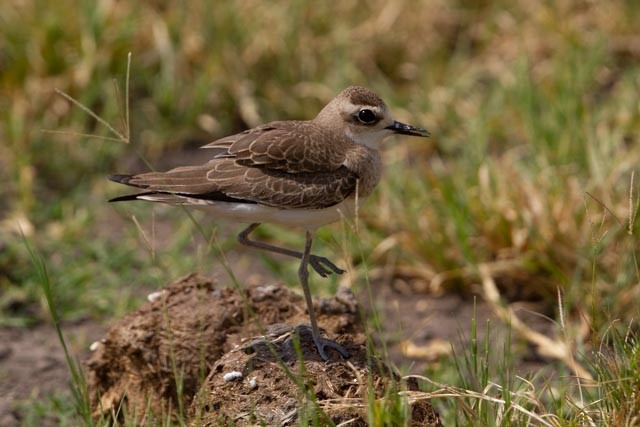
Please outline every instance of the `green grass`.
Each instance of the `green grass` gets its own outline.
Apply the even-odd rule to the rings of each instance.
[[[137,4],[29,1],[0,4],[0,64],[0,126],[0,275],[0,325],[23,326],[49,321],[51,305],[41,294],[42,275],[22,241],[23,232],[55,283],[55,307],[60,318],[70,320],[89,316],[104,322],[121,316],[139,304],[145,292],[193,270],[221,270],[216,252],[198,228],[210,229],[213,222],[195,213],[196,224],[180,209],[172,211],[135,205],[113,206],[105,202],[118,191],[104,176],[149,164],[157,168],[168,156],[274,118],[311,118],[327,100],[349,84],[364,84],[380,93],[400,120],[428,127],[434,136],[428,142],[399,139],[386,143],[386,174],[377,192],[362,210],[360,230],[341,241],[339,225],[321,230],[315,246],[320,253],[339,253],[354,269],[354,283],[364,282],[365,261],[372,279],[390,273],[408,279],[416,292],[475,292],[485,267],[500,293],[495,310],[517,300],[542,299],[558,313],[557,296],[560,289],[564,317],[557,339],[566,343],[574,358],[594,375],[596,384],[578,388],[570,372],[550,379],[535,378],[533,393],[542,403],[533,409],[548,412],[559,425],[577,425],[586,417],[610,425],[634,425],[638,406],[628,398],[639,391],[636,362],[639,284],[637,211],[640,198],[640,120],[637,40],[640,9],[635,2],[613,1],[605,13],[595,4],[516,4],[501,0],[481,2],[348,2],[330,5],[307,2],[279,3],[194,2],[157,7]],[[457,356],[459,372],[453,362],[433,374],[437,382],[479,392],[487,388],[489,373],[478,369],[479,353]],[[499,355],[493,381],[515,394],[530,387],[505,367],[523,356]],[[115,137],[107,128],[55,92],[56,88],[69,94],[131,140],[130,145],[77,134]],[[287,282],[295,280],[295,265],[264,256],[263,266]],[[303,236],[266,226],[261,238],[301,247]],[[515,419],[499,418],[488,400],[480,413],[485,425],[512,425]],[[128,52],[132,52],[128,112],[124,105]],[[234,246],[233,239],[222,236],[219,244],[226,250]],[[459,414],[445,404],[445,418],[452,420]],[[585,401],[583,413],[575,408],[579,394]],[[335,278],[325,290],[330,293],[339,282]],[[516,327],[511,340],[524,339]],[[32,415],[43,411],[42,406],[33,406]],[[584,322],[589,334],[577,333]]]
[[[73,417],[83,420],[86,425],[92,425],[91,410],[88,403],[89,402],[87,386],[83,372],[80,363],[75,360],[68,347],[66,339],[61,328],[61,320],[56,305],[55,296],[52,287],[51,279],[47,270],[47,266],[40,254],[35,252],[27,238],[23,236],[25,245],[33,264],[33,268],[38,275],[39,280],[39,284],[44,295],[59,341],[63,348],[67,364],[70,370],[72,381],[70,385],[75,405]],[[54,396],[44,404],[36,404],[31,410],[27,411],[26,422],[29,423],[32,412],[37,418],[48,413],[39,409],[46,406],[47,403],[60,410],[63,415],[59,420],[62,424],[69,412],[67,406],[63,404]]]

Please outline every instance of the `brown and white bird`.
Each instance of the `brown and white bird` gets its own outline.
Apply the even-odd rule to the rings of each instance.
[[[237,236],[240,244],[301,259],[298,274],[303,289],[310,320],[313,339],[321,357],[326,361],[325,347],[334,348],[347,358],[348,353],[338,344],[321,336],[314,311],[308,281],[308,264],[323,278],[332,273],[341,274],[345,272],[326,258],[311,254],[312,239],[316,228],[354,215],[357,204],[371,194],[380,179],[382,166],[378,146],[385,137],[396,134],[425,137],[430,135],[427,130],[395,121],[383,100],[373,92],[363,87],[352,86],[343,91],[325,106],[312,121],[276,121],[217,140],[203,147],[212,151],[212,160],[202,165],[180,167],[164,172],[153,172],[136,175],[115,175],[108,177],[116,182],[144,189],[141,193],[114,198],[110,201],[141,200],[193,207],[207,212],[218,218],[251,224]],[[250,235],[262,222],[303,228],[306,232],[306,244],[302,252],[248,239]]]

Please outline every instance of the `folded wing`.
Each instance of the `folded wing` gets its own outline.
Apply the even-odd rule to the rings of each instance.
[[[343,165],[345,157],[337,153],[345,150],[327,149],[321,138],[309,138],[303,127],[310,122],[276,122],[216,141],[204,147],[215,149],[215,158],[204,165],[180,167],[166,172],[154,172],[137,175],[113,175],[110,180],[145,189],[145,199],[174,203],[186,198],[214,201],[254,203],[285,209],[319,209],[336,205],[355,192],[358,176]],[[129,200],[137,196],[133,195],[114,199],[114,201]]]
[[[287,171],[289,173],[318,172],[328,172],[337,170],[345,161],[345,151],[335,144],[347,144],[347,141],[336,140],[325,130],[308,121],[287,121],[285,122],[274,122],[251,129],[244,132],[217,140],[203,147],[209,149],[214,149],[218,158],[234,158],[238,164],[251,167],[261,166],[270,169]],[[329,138],[333,139],[332,144],[325,143]]]

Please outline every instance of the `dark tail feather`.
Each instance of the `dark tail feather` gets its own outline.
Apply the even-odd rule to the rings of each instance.
[[[112,175],[108,176],[108,179],[115,182],[123,184],[141,188],[146,188],[147,186],[146,185],[134,184],[130,182],[135,177],[134,175],[122,174],[114,174],[116,175]]]
[[[121,174],[116,174],[108,176],[109,180],[119,183],[136,187],[140,187],[145,188],[139,185],[131,184],[130,181],[133,177],[133,175]],[[115,202],[126,201],[137,200],[139,196],[153,194],[158,194],[155,192],[147,192],[143,193],[133,194],[121,196],[109,200],[109,202]]]
[[[123,174],[116,174],[108,176],[108,179],[115,182],[124,184],[128,184],[129,180],[131,179],[133,175]]]
[[[122,174],[108,175],[108,179],[115,182],[139,188],[147,188],[150,186],[146,184],[132,183],[131,181],[139,176],[136,175]]]

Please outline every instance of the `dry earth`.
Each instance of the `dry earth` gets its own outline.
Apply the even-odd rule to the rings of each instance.
[[[183,405],[188,408],[194,395],[207,396],[211,404],[192,404],[189,414],[197,411],[202,420],[215,420],[230,414],[250,416],[248,411],[230,410],[213,402],[234,402],[239,407],[253,406],[266,420],[270,416],[281,416],[281,421],[294,420],[298,413],[292,412],[300,396],[298,385],[284,381],[275,389],[263,386],[285,377],[279,364],[268,360],[255,364],[256,355],[237,350],[261,333],[255,321],[248,321],[247,302],[235,291],[195,276],[190,279],[170,285],[154,303],[147,303],[118,322],[107,332],[103,326],[87,321],[62,326],[74,353],[87,362],[87,372],[94,391],[101,390],[102,412],[111,408],[126,394],[129,401],[144,405],[142,395],[152,393],[151,402],[159,414],[176,404],[175,376],[169,352],[180,359],[184,370]],[[382,338],[387,342],[392,362],[414,373],[421,373],[426,365],[448,355],[451,342],[460,350],[459,331],[468,331],[474,309],[473,300],[453,295],[434,297],[401,292],[388,286],[377,285],[373,290],[383,318]],[[0,328],[0,426],[21,425],[22,417],[18,403],[44,397],[52,393],[68,394],[69,372],[58,340],[52,325],[42,325],[32,328]],[[341,396],[359,398],[361,390],[343,381],[345,376],[352,381],[357,372],[379,375],[363,347],[364,338],[353,295],[342,290],[335,298],[318,300],[319,321],[331,336],[344,343],[352,353],[350,368],[335,353],[326,365],[304,348],[305,334],[301,333],[308,374],[312,373],[315,394],[333,401]],[[262,326],[285,323],[291,325],[308,321],[303,300],[299,295],[279,285],[263,285],[248,288],[249,301]],[[240,381],[227,383],[228,389],[218,387],[222,374],[236,370],[244,374]],[[485,303],[477,302],[476,307],[478,325],[482,325],[493,316]],[[521,372],[536,370],[545,362],[532,354],[531,358],[519,367]],[[540,331],[550,331],[550,324],[533,315],[527,322]],[[428,405],[414,410],[426,420],[434,414]],[[335,420],[345,420],[362,414],[335,412]],[[292,372],[298,372],[297,358],[290,355],[287,364]],[[89,356],[88,347],[93,341],[101,341],[99,349]],[[253,376],[259,385],[259,391],[246,390]],[[172,325],[170,337],[167,333],[167,322]],[[96,396],[94,392],[94,407],[99,414]],[[484,327],[479,329],[479,339],[483,339]],[[381,377],[381,387],[390,379]],[[494,332],[501,333],[494,321]],[[258,401],[266,403],[261,407],[255,406]],[[194,340],[193,330],[200,332]],[[289,407],[288,411],[274,409]],[[204,384],[198,393],[199,383]]]

